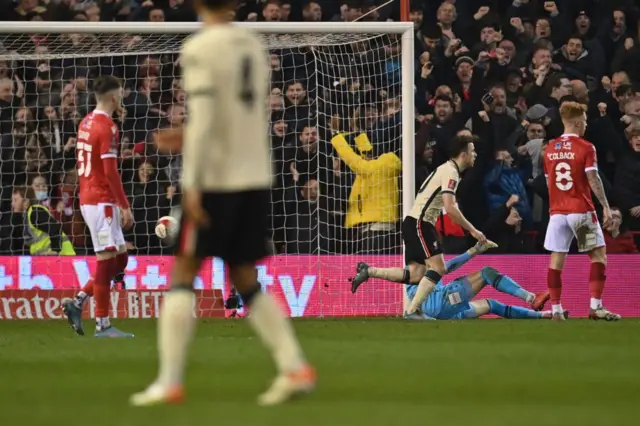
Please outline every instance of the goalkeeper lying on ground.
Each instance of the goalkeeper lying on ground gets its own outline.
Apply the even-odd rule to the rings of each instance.
[[[470,319],[489,314],[497,315],[504,318],[521,319],[532,319],[551,318],[551,311],[541,311],[545,304],[549,299],[548,291],[535,294],[524,289],[509,276],[500,274],[497,270],[491,267],[484,267],[483,269],[452,281],[447,285],[439,282],[423,304],[422,311],[430,319],[447,320]],[[509,306],[492,299],[484,299],[472,300],[486,285],[490,285],[500,292],[514,296],[524,301],[531,306],[531,309],[515,306]],[[498,245],[489,241],[486,245],[477,244],[466,252],[446,263],[447,273],[454,271],[466,263],[476,255]],[[364,263],[359,263],[357,269],[357,275],[352,281],[352,293],[356,292],[359,286],[369,278],[369,266]],[[407,296],[412,299],[418,286],[414,284],[407,284]]]

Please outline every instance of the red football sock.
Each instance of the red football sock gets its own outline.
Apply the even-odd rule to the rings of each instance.
[[[82,290],[88,297],[92,297],[94,293],[94,282],[95,284],[93,277],[90,277],[90,278],[86,284],[82,289]]]
[[[557,305],[560,304],[562,289],[562,280],[561,275],[562,271],[550,268],[548,270],[547,282],[550,295],[550,300],[553,305]]]
[[[601,299],[606,279],[605,272],[606,265],[604,263],[596,262],[591,262],[589,282],[590,296],[596,299]]]
[[[126,252],[122,252],[124,253],[119,253],[115,258],[115,267],[114,276],[118,274],[124,273],[127,265],[128,263],[128,253]]]
[[[98,318],[105,318],[109,316],[110,296],[110,285],[113,274],[114,266],[113,258],[110,259],[98,260],[96,270],[94,281],[94,297],[96,306],[95,315]]]

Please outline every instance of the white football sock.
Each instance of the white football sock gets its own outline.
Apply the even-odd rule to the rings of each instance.
[[[103,330],[108,328],[111,326],[110,322],[109,317],[105,317],[101,318],[102,317],[96,317],[96,329],[99,330]]]
[[[564,314],[564,311],[561,304],[556,304],[558,305],[553,304],[555,305],[552,305],[552,313],[554,314],[558,313],[560,314]]]
[[[260,293],[255,295],[250,305],[250,310],[249,321],[253,329],[270,351],[275,361],[279,372],[283,373],[296,371],[306,363],[292,326],[290,321],[283,313],[281,309],[271,295],[264,293]]]
[[[527,293],[525,296],[525,302],[529,304],[531,304],[534,302],[535,298],[535,294],[530,292],[525,292]]]
[[[422,277],[415,294],[408,307],[407,312],[408,314],[412,314],[418,311],[422,306],[428,295],[432,290],[435,287],[436,283],[434,283],[429,279],[425,276],[426,277]]]
[[[84,291],[80,291],[75,297],[73,302],[76,307],[82,309],[82,308],[84,304],[88,299],[88,295]]]
[[[192,311],[194,294],[189,291],[171,291],[165,296],[158,323],[158,345],[160,369],[157,383],[163,386],[182,385],[188,346],[192,339],[196,321]]]
[[[590,301],[590,308],[594,310],[602,308],[602,301],[601,299],[591,298]]]

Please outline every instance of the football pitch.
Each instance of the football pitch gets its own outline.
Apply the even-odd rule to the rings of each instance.
[[[612,426],[636,424],[640,411],[640,320],[625,319],[617,324],[574,319],[567,322],[487,320],[459,322],[407,322],[391,319],[297,320],[294,324],[310,360],[318,368],[319,380],[317,393],[286,406],[259,409],[254,402],[258,393],[265,389],[275,373],[270,360],[244,320],[201,321],[191,353],[187,385],[187,400],[183,406],[134,408],[127,406],[128,395],[143,388],[152,380],[156,371],[155,320],[117,321],[116,325],[137,335],[133,340],[104,340],[75,336],[63,321],[35,322],[0,321],[0,423],[15,426],[85,425],[90,426],[198,426],[202,425],[281,426],[391,426],[411,424],[447,426],[546,426],[601,425]]]

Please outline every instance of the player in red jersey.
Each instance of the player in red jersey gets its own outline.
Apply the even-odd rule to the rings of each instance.
[[[117,156],[119,139],[118,127],[111,117],[121,104],[123,88],[119,80],[110,76],[96,78],[93,85],[97,103],[96,109],[85,117],[79,125],[76,144],[77,168],[80,189],[79,194],[81,212],[91,235],[93,247],[97,257],[97,264],[94,276],[72,301],[65,303],[63,308],[70,325],[78,334],[83,335],[82,318],[82,308],[87,298],[94,296],[96,304],[96,326],[95,337],[133,337],[132,334],[122,332],[111,325],[109,320],[110,290],[112,279],[124,272],[128,259],[122,227],[129,228],[133,223],[133,217],[128,200],[124,191],[118,169],[118,160]]]
[[[560,321],[565,319],[560,301],[562,286],[561,275],[572,240],[576,238],[579,251],[588,253],[591,260],[589,284],[591,298],[589,318],[598,320],[617,321],[622,317],[605,309],[601,300],[605,281],[606,249],[603,233],[598,221],[591,193],[595,194],[603,209],[603,225],[606,229],[612,223],[612,214],[598,173],[596,153],[593,145],[582,138],[586,129],[586,106],[573,102],[566,102],[559,108],[564,127],[564,134],[549,143],[545,149],[543,163],[549,191],[550,215],[544,246],[551,254],[547,280],[552,305],[553,319]]]

